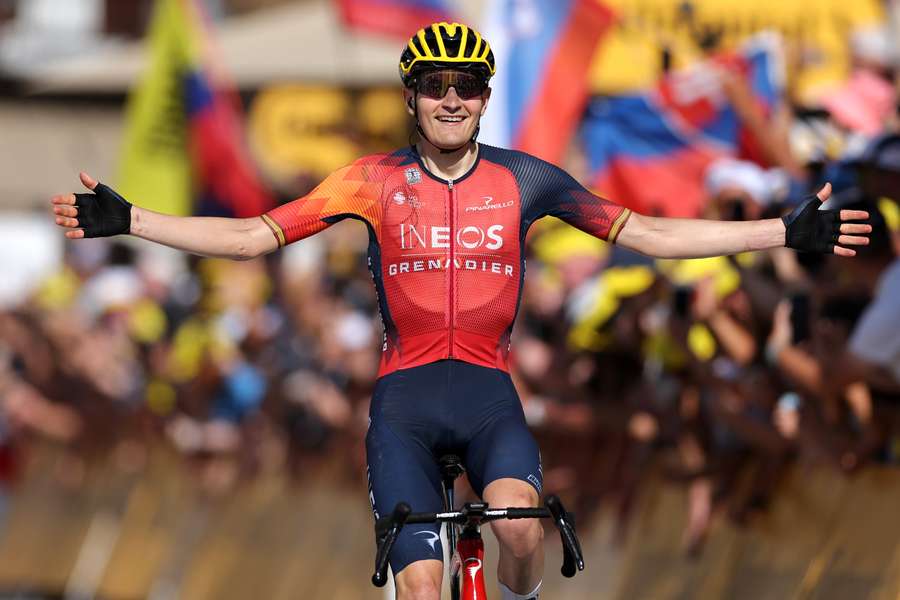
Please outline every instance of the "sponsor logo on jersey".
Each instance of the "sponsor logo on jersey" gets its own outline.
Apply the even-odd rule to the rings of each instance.
[[[515,273],[515,266],[506,260],[493,260],[483,251],[499,251],[504,245],[504,225],[497,224],[484,227],[470,225],[457,229],[454,236],[448,226],[432,226],[401,223],[399,227],[400,250],[409,251],[411,257],[422,257],[387,265],[387,275],[392,276],[404,273],[454,269],[458,270],[479,271],[513,277]],[[446,252],[430,253],[421,250],[450,250],[451,240],[455,240],[456,257],[451,261]],[[467,257],[466,251],[473,251]]]
[[[414,534],[416,536],[424,535],[427,536],[424,540],[425,543],[430,546],[432,552],[436,552],[436,544],[441,540],[438,534],[432,531],[420,531]]]
[[[389,276],[395,276],[399,274],[414,272],[421,272],[439,270],[447,270],[450,266],[450,258],[436,257],[426,259],[397,262],[389,264],[387,271]],[[453,259],[453,267],[457,270],[462,270],[488,272],[513,277],[515,270],[513,265],[502,262],[479,259],[457,259]]]
[[[420,208],[422,205],[416,195],[411,194],[408,196],[402,191],[398,191],[393,195],[392,199],[394,203],[401,206],[405,204],[408,204],[414,208]]]
[[[481,198],[482,204],[478,204],[466,207],[464,212],[475,212],[499,209],[510,207],[515,204],[515,200],[510,200],[503,202],[495,202],[493,196],[482,196]]]
[[[449,249],[451,237],[450,227],[446,226],[418,226],[410,224],[400,224],[400,249],[408,250],[416,248]],[[504,240],[500,233],[504,230],[504,225],[492,225],[485,228],[469,225],[457,230],[455,236],[456,246],[470,250],[484,247],[489,250],[498,250],[503,247]]]
[[[421,174],[418,168],[412,167],[407,169],[406,169],[405,173],[407,184],[412,185],[419,183],[421,180]]]

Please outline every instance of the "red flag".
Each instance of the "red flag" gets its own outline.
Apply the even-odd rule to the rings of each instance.
[[[456,20],[446,2],[442,0],[335,0],[342,19],[347,27],[408,39],[419,29],[434,22],[446,21],[451,22]]]

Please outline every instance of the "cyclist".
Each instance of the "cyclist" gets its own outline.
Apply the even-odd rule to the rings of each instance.
[[[543,482],[538,448],[526,425],[508,370],[509,337],[518,306],[525,269],[523,243],[530,224],[551,214],[593,235],[647,255],[672,258],[722,255],[781,246],[853,256],[852,246],[866,244],[869,225],[844,221],[867,219],[866,211],[817,211],[830,192],[828,185],[784,219],[738,222],[656,218],[640,215],[589,192],[563,170],[529,155],[476,143],[480,118],[488,107],[495,65],[490,47],[477,31],[462,24],[435,23],[416,32],[403,51],[399,66],[404,98],[419,135],[417,144],[386,154],[365,157],[329,176],[311,193],[256,218],[238,219],[167,216],[134,205],[82,172],[81,181],[94,193],[58,196],[52,200],[57,222],[71,239],[127,233],[196,254],[244,259],[260,256],[350,217],[365,222],[370,237],[368,263],[377,289],[384,333],[380,368],[371,406],[367,450],[370,496],[377,518],[403,499],[419,512],[442,509],[437,458],[448,451],[461,455],[474,490],[490,505],[536,507]],[[543,568],[542,528],[535,520],[492,522],[500,547],[498,575],[504,599],[538,598]],[[391,562],[400,599],[438,599],[442,574],[442,553],[436,526],[408,526],[403,531],[392,552]]]

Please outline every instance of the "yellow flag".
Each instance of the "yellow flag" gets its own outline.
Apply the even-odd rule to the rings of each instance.
[[[131,92],[126,111],[126,123],[117,188],[120,193],[143,207],[168,214],[188,215],[192,208],[191,165],[188,153],[185,102],[182,79],[198,54],[199,37],[195,31],[188,3],[183,0],[157,0],[146,43],[147,67],[142,79]]]

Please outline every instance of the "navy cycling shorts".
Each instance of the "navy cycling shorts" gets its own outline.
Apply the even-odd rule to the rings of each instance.
[[[396,371],[378,379],[370,408],[370,423],[366,440],[370,498],[376,518],[390,514],[400,500],[409,503],[414,512],[439,512],[443,510],[439,458],[446,454],[455,454],[461,458],[474,491],[481,497],[486,486],[497,479],[513,478],[528,482],[541,494],[542,480],[539,449],[526,424],[521,404],[509,375],[499,370],[453,360],[444,360],[421,366]],[[415,560],[444,559],[437,525],[416,524],[405,526],[391,551],[390,564],[395,575]]]

